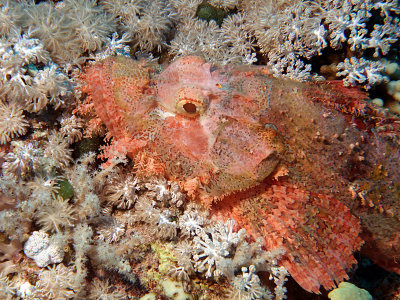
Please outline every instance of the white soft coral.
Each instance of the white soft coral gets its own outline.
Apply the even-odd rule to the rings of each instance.
[[[235,223],[233,220],[229,220],[225,224],[219,221],[215,226],[206,228],[205,230],[200,232],[199,235],[194,238],[195,248],[198,252],[193,257],[195,264],[195,269],[200,272],[206,271],[205,275],[207,278],[213,276],[217,277],[223,274],[219,267],[219,263],[232,254],[234,250],[235,246],[237,246],[239,242],[244,240],[246,233],[244,229],[239,230],[239,232],[234,232],[233,227]]]
[[[235,300],[244,300],[265,299],[273,299],[272,294],[262,286],[259,277],[255,274],[256,270],[255,265],[250,265],[249,268],[242,267],[242,274],[235,277],[232,284],[234,288],[230,296]]]
[[[336,76],[346,76],[343,80],[345,86],[352,85],[356,85],[357,83],[364,84],[365,89],[368,89],[372,86],[379,84],[388,80],[388,78],[382,75],[384,68],[383,64],[378,61],[370,61],[363,58],[358,59],[352,56],[350,60],[346,58],[345,60],[337,65],[338,72]]]

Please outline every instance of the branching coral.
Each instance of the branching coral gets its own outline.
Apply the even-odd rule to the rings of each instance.
[[[29,226],[27,226],[30,220],[23,219],[21,215],[17,210],[13,209],[14,210],[4,210],[0,211],[0,230],[7,235],[10,239],[15,240],[23,240],[25,235],[29,230]]]
[[[210,0],[209,3],[214,6],[216,7],[220,7],[226,9],[233,9],[239,5],[239,1],[237,0]]]
[[[120,274],[124,275],[127,279],[131,281],[132,283],[136,281],[135,275],[132,272],[131,266],[130,266],[129,262],[120,257],[116,252],[116,248],[115,247],[104,242],[99,241],[97,247],[93,249],[89,254],[92,259],[99,264],[110,270],[117,270]]]
[[[107,37],[115,28],[115,24],[112,17],[104,12],[101,7],[97,6],[95,1],[89,1],[72,0],[65,1],[63,5],[56,8],[51,3],[41,3],[37,5],[31,4],[26,7],[28,17],[24,22],[24,26],[30,28],[35,28],[33,35],[41,40],[46,48],[57,63],[68,64],[81,63],[86,60],[81,57],[82,53],[88,50],[94,51],[101,48]]]
[[[72,89],[72,85],[66,75],[60,71],[57,65],[51,62],[49,54],[44,48],[42,42],[38,39],[32,38],[33,33],[30,31],[21,35],[21,31],[16,31],[6,39],[0,39],[1,50],[0,53],[0,69],[3,73],[0,77],[0,84],[1,88],[0,95],[6,98],[10,101],[17,103],[27,110],[32,112],[36,112],[42,109],[49,103],[53,104],[55,108],[59,108],[63,104],[65,99],[70,93]]]
[[[101,256],[107,254],[105,258],[107,268],[117,270],[133,281],[135,280],[128,263],[122,260],[113,249],[92,244],[93,229],[87,225],[87,219],[95,220],[100,215],[100,203],[97,195],[92,192],[98,189],[107,176],[116,175],[115,165],[107,169],[101,170],[94,174],[89,174],[89,165],[92,161],[93,156],[83,156],[74,166],[70,167],[67,174],[61,171],[64,176],[54,175],[54,166],[49,166],[47,159],[38,159],[38,169],[33,172],[30,178],[24,177],[19,180],[24,182],[26,195],[15,212],[19,216],[23,214],[33,219],[44,232],[34,232],[25,244],[25,254],[36,261],[38,265],[42,267],[48,264],[59,263],[63,258],[63,250],[72,236],[74,243],[74,273],[71,268],[55,267],[39,273],[39,279],[28,297],[67,299],[71,297],[84,297],[85,293],[81,291],[87,272],[85,264],[88,253],[98,253],[94,248],[99,248]],[[71,181],[77,188],[74,194],[67,199],[63,199],[60,195],[65,193],[59,190],[66,187],[60,184],[61,180],[66,175],[71,176]],[[0,217],[4,220],[12,218],[19,222],[13,213],[8,218],[5,213],[9,211],[2,211]],[[50,276],[55,280],[64,280],[66,282],[52,285],[48,280]],[[11,271],[15,270],[12,261],[8,259],[6,269]],[[57,232],[50,240],[45,232]],[[7,194],[11,193],[6,186],[2,183]],[[91,259],[97,261],[98,256],[94,255]],[[87,181],[85,186],[82,181],[83,179]],[[11,222],[5,222],[11,227]],[[76,222],[81,222],[76,227]],[[110,257],[114,257],[114,263]],[[9,233],[7,228],[4,232]]]
[[[194,18],[198,9],[198,7],[202,2],[202,0],[170,0],[170,2],[174,8],[178,13],[180,19],[190,18]]]
[[[149,1],[120,1],[103,1],[105,8],[119,18],[125,32],[131,36],[134,42],[134,47],[144,51],[150,51],[154,49],[161,50],[162,45],[165,41],[167,35],[173,26],[174,20],[176,17],[176,13],[168,1],[163,0]]]
[[[64,98],[72,91],[72,87],[67,76],[61,72],[56,64],[50,64],[38,72],[34,78],[34,86],[38,92],[38,96],[33,99],[33,101],[27,106],[27,110],[36,112],[42,109],[49,103],[53,105],[55,109],[57,109],[64,104]]]
[[[183,209],[186,198],[177,183],[171,182],[163,178],[151,178],[146,182],[142,182],[141,185],[142,186],[139,195],[135,194],[136,201],[134,213],[129,223],[138,222],[147,224],[151,226],[149,230],[153,236],[163,239],[171,240],[171,239],[175,238],[178,232],[178,226],[177,219]]]
[[[83,121],[74,115],[68,116],[70,117],[64,116],[62,117],[60,123],[61,127],[60,132],[64,135],[67,140],[68,143],[71,144],[78,141],[82,138],[83,134],[82,130],[83,126]]]
[[[185,240],[180,243],[174,250],[177,258],[177,266],[173,266],[169,272],[171,276],[179,280],[184,280],[188,281],[190,280],[189,276],[194,274],[195,270],[193,266],[192,255],[193,243],[189,240]]]
[[[31,192],[31,198],[40,198],[40,199],[44,198],[55,197],[60,190],[60,186],[59,188],[58,182],[62,180],[62,177],[48,172],[37,172],[35,177],[30,181],[29,181],[27,185]]]
[[[125,295],[117,291],[107,280],[103,280],[95,279],[92,286],[90,293],[88,296],[90,300],[121,300],[126,299]]]
[[[152,203],[146,199],[142,198],[142,201],[138,202],[135,206],[135,212],[133,216],[133,220],[137,222],[143,222],[151,226],[150,231],[151,235],[163,239],[172,239],[176,236],[177,232],[177,225],[176,221],[174,221],[170,210],[166,209],[161,210],[154,207]]]
[[[255,273],[256,269],[254,265],[248,267],[250,268],[242,267],[241,272],[242,270],[242,275],[236,276],[233,280],[233,284],[234,289],[231,294],[232,299],[239,300],[267,299],[273,299],[272,294],[268,291],[262,286],[259,277]]]
[[[178,31],[171,43],[170,48],[170,53],[177,57],[198,54],[204,56],[209,61],[216,63],[225,64],[234,60],[230,55],[222,41],[223,38],[221,34],[218,26],[213,20],[207,23],[207,21],[196,19],[184,19],[180,25],[178,25]]]
[[[15,208],[16,203],[23,201],[29,196],[30,192],[26,188],[26,184],[22,181],[16,176],[10,176],[3,174],[3,176],[0,176],[0,203],[7,207],[0,207],[3,209],[8,207],[9,208]],[[4,169],[3,172],[4,173]]]
[[[48,139],[45,145],[44,155],[52,162],[49,163],[57,167],[62,167],[67,165],[71,162],[72,158],[71,159],[72,149],[69,148],[69,144],[65,138],[63,133],[54,131],[49,134]]]
[[[3,0],[1,1],[0,2],[0,36],[4,36],[8,35],[12,31],[13,31],[17,30],[18,26],[17,25],[18,22],[22,16],[22,12],[20,11],[20,7],[13,1],[7,0]]]
[[[46,297],[50,299],[67,299],[72,298],[75,294],[79,287],[74,285],[74,278],[75,274],[72,269],[73,268],[66,267],[62,264],[60,264],[51,267],[47,267],[47,269],[41,270],[38,277],[39,279],[36,285],[36,289],[34,295],[40,297]]]
[[[193,256],[195,263],[194,268],[200,272],[206,271],[205,276],[210,277],[214,276],[217,277],[223,274],[222,263],[225,259],[232,255],[231,250],[236,247],[239,243],[244,241],[245,231],[243,228],[237,233],[233,231],[234,221],[230,219],[225,225],[220,222],[214,227],[207,228],[207,231],[201,231],[199,235],[194,238],[194,247],[197,253]]]
[[[2,163],[3,174],[8,175],[14,177],[18,177],[23,176],[30,172],[39,166],[40,160],[41,150],[36,147],[33,143],[25,142],[12,142],[13,151],[8,153],[5,157],[5,162]]]
[[[108,194],[108,200],[110,203],[118,208],[124,209],[128,209],[132,208],[135,203],[138,199],[139,195],[139,191],[144,189],[143,182],[133,175],[131,174],[126,175],[123,174],[117,178],[113,178],[113,182],[111,184],[107,185],[106,189]]]
[[[174,38],[170,44],[170,51],[177,57],[196,54],[202,56],[207,60],[216,64],[241,63],[251,64],[258,60],[255,57],[255,38],[250,32],[243,14],[239,13],[231,15],[224,19],[220,28],[214,20],[209,22],[198,19],[184,18],[178,26],[178,30]]]
[[[293,4],[276,14],[273,7],[258,7],[251,11],[246,16],[246,20],[249,24],[250,28],[254,32],[261,50],[269,57],[269,64],[275,74],[280,75],[287,74],[287,77],[298,80],[308,80],[312,77],[308,74],[312,67],[300,61],[300,57],[310,58],[327,46],[325,39],[326,31],[321,25],[321,20],[317,17],[312,15],[312,10],[307,9],[307,5],[302,5],[301,1],[297,1]],[[261,13],[257,18],[257,11]]]
[[[50,59],[49,53],[44,49],[41,41],[30,36],[31,32],[29,31],[20,37],[16,33],[10,36],[10,41],[14,43],[13,49],[16,55],[15,59],[21,59],[25,64],[32,63],[49,63]]]
[[[126,24],[128,32],[131,32],[133,37],[136,37],[137,42],[136,44],[142,51],[149,51],[155,48],[159,51],[161,50],[162,43],[169,31],[172,27],[173,21],[176,16],[176,14],[169,3],[163,0],[157,0],[155,1],[148,1],[141,14],[135,19],[133,18]]]
[[[82,203],[85,199],[88,193],[92,192],[98,187],[91,173],[90,175],[91,168],[90,164],[94,162],[94,153],[89,152],[76,161],[73,166],[67,169],[65,174],[69,182],[73,185],[75,201],[77,203]]]
[[[98,217],[101,213],[101,205],[99,197],[95,194],[91,192],[90,192],[85,195],[84,201],[83,201],[74,205],[79,205],[79,209],[77,213],[77,216],[80,220],[88,218],[94,218]]]
[[[192,236],[198,235],[208,223],[207,215],[207,211],[202,211],[202,209],[193,205],[191,206],[187,205],[189,206],[179,218],[179,227],[181,230],[183,235]]]
[[[76,0],[31,2],[0,0],[0,156],[3,175],[0,179],[1,194],[0,229],[8,239],[25,240],[25,253],[41,267],[55,263],[60,265],[40,270],[25,259],[19,265],[30,267],[22,272],[15,268],[16,259],[7,253],[12,245],[1,245],[0,268],[6,273],[19,271],[18,277],[0,275],[0,298],[13,297],[18,290],[12,286],[19,276],[29,276],[28,294],[21,285],[18,296],[33,299],[114,299],[131,298],[136,289],[159,289],[159,273],[168,274],[156,268],[154,245],[169,242],[175,254],[171,259],[169,274],[194,290],[215,284],[219,289],[215,298],[220,299],[230,285],[232,299],[271,299],[271,295],[260,280],[257,272],[268,272],[275,286],[275,299],[284,299],[287,270],[279,264],[285,264],[295,279],[308,290],[317,292],[319,285],[329,288],[334,280],[340,280],[346,276],[345,271],[354,261],[351,253],[362,244],[358,237],[359,225],[346,210],[323,193],[312,193],[319,182],[302,191],[297,186],[275,185],[282,173],[288,180],[313,173],[309,165],[294,166],[304,158],[289,145],[289,153],[297,157],[287,165],[285,149],[292,139],[291,132],[279,119],[301,97],[300,92],[309,93],[310,85],[272,88],[276,83],[267,73],[299,80],[322,79],[315,73],[325,51],[331,54],[339,73],[348,85],[360,84],[368,88],[385,81],[379,61],[368,61],[366,57],[388,55],[399,37],[398,9],[396,0],[257,1],[185,0]],[[109,130],[99,158],[110,158],[99,168],[95,157],[99,152],[83,155],[73,162],[72,151],[81,146],[82,131],[103,135],[106,125]],[[196,16],[199,4],[219,7],[225,18],[220,22],[206,21]],[[273,182],[255,197],[248,198],[236,205],[228,199],[229,195],[244,196],[249,187],[258,186],[269,174]],[[175,73],[162,72],[164,66],[155,64],[154,60],[164,61],[196,53],[206,58],[190,57],[178,66]],[[349,108],[344,103],[345,94],[335,105],[351,110],[365,114],[369,108],[361,100]],[[80,77],[78,68],[114,56],[89,69],[96,71]],[[79,91],[73,91],[71,77],[91,82]],[[214,65],[253,64],[257,61],[271,67],[227,66],[219,69]],[[135,57],[148,56],[152,59],[132,62],[123,59],[136,51]],[[77,99],[83,103],[75,111],[82,112],[82,119],[70,115]],[[205,204],[211,209],[207,213],[198,205],[188,204],[189,199]],[[272,113],[275,95],[279,95],[279,113]],[[310,119],[308,111],[299,122],[291,122],[297,126]],[[260,136],[271,143],[257,148]],[[212,287],[198,297],[211,298]],[[285,131],[284,144],[276,142],[280,133]],[[326,91],[322,86],[307,101]],[[314,115],[311,123],[325,129]],[[199,112],[223,112],[203,117]],[[294,97],[283,105],[286,93]],[[382,126],[372,133],[379,135],[386,127]],[[226,221],[216,223],[208,214]],[[329,114],[323,124],[332,125]],[[271,124],[265,124],[264,115],[268,115]],[[67,252],[63,266],[62,248]],[[131,281],[120,280],[118,272]],[[254,123],[258,134],[251,135]],[[245,170],[252,162],[255,167],[249,171]],[[357,187],[356,198],[364,191]],[[140,284],[134,284],[136,276],[140,276]],[[361,119],[367,127],[371,120]],[[89,120],[96,113],[102,117]],[[332,184],[330,191],[340,191]],[[325,105],[318,113],[329,110]],[[364,149],[358,153],[361,161]]]
[[[98,239],[102,240],[109,244],[115,242],[119,241],[125,233],[126,229],[126,228],[125,224],[121,223],[114,219],[112,219],[108,222],[103,222],[97,230],[98,234]]]
[[[79,220],[85,220],[89,218],[97,218],[101,213],[101,201],[105,201],[106,195],[105,187],[108,176],[117,176],[118,172],[116,166],[121,160],[117,161],[114,165],[110,165],[108,168],[94,171],[90,165],[94,160],[94,153],[89,153],[84,155],[76,161],[74,165],[67,169],[65,173],[69,183],[72,185],[74,197],[73,198],[73,202],[76,207],[80,207],[76,211],[76,218]]]
[[[275,290],[276,299],[285,299],[284,295],[286,290],[283,286],[286,280],[287,273],[286,269],[282,267],[278,267],[278,258],[283,254],[282,250],[278,249],[268,252],[262,251],[260,242],[248,243],[245,241],[246,233],[243,229],[236,233],[233,228],[235,224],[233,220],[229,220],[225,223],[221,222],[211,224],[203,228],[193,237],[189,236],[188,239],[179,243],[174,252],[176,253],[178,267],[172,267],[170,271],[171,276],[185,280],[189,280],[189,276],[193,275],[196,272],[205,272],[205,278],[212,277],[216,278],[224,276],[231,280],[234,288],[231,292],[231,296],[235,299],[272,299],[272,294],[262,286],[258,277],[255,273],[256,266],[261,271],[267,271],[271,275],[270,279],[273,278],[276,285]],[[240,268],[242,268],[242,275],[235,275]]]
[[[276,267],[277,263],[274,263],[274,265],[270,266],[270,273],[273,278],[275,285],[276,285],[274,290],[275,294],[275,299],[277,300],[286,299],[286,295],[285,295],[287,291],[286,287],[284,287],[284,285],[287,280],[288,274],[289,276],[288,272],[284,266]]]
[[[27,6],[27,18],[24,22],[27,27],[35,28],[34,36],[40,39],[43,43],[45,47],[52,55],[56,60],[62,60],[66,58],[66,55],[73,55],[68,51],[62,52],[70,47],[71,40],[68,34],[70,31],[68,27],[68,22],[66,22],[66,17],[61,11],[56,9],[49,3],[41,3],[37,5],[33,4]],[[79,53],[72,54],[76,57],[80,54]]]
[[[172,205],[178,208],[182,206],[186,199],[179,186],[176,182],[170,182],[163,178],[158,178],[150,181],[144,185],[149,191],[147,195],[162,203],[167,206],[171,206]]]
[[[106,37],[106,42],[104,46],[104,50],[96,53],[94,57],[96,61],[98,61],[106,58],[107,57],[114,55],[129,55],[131,47],[127,44],[132,40],[129,33],[123,33],[120,39],[119,36],[117,32],[114,32],[111,38]]]
[[[254,36],[249,32],[249,27],[245,20],[244,14],[240,13],[236,13],[238,14],[231,15],[225,18],[221,26],[221,30],[222,38],[224,42],[227,46],[229,53],[232,58],[241,58],[241,63],[251,64],[257,61],[256,57],[255,48],[256,45]]]
[[[41,226],[41,229],[47,232],[60,232],[62,228],[72,226],[75,219],[75,210],[68,202],[68,201],[59,196],[52,198],[50,202],[43,206],[38,207],[37,212],[35,215],[35,219],[37,220],[37,224]]]
[[[92,247],[91,242],[92,244],[93,229],[86,224],[79,224],[74,228],[73,239],[73,244],[75,252],[75,261],[76,271],[75,284],[82,285],[87,274],[86,263],[88,259],[87,256],[88,253]]]
[[[28,123],[23,114],[22,107],[13,101],[12,103],[0,103],[0,144],[4,144],[11,141],[13,139],[18,136],[24,135],[27,131]]]
[[[103,43],[105,43],[108,35],[117,28],[112,16],[104,12],[104,11],[101,7],[96,5],[96,1],[90,0],[89,1],[83,0],[69,0],[64,2],[63,10],[67,12],[71,26],[76,35],[76,43],[80,45],[82,52],[89,50],[90,51],[94,51],[102,48]]]
[[[100,3],[104,6],[105,10],[112,14],[117,16],[120,20],[122,24],[127,18],[128,18],[132,16],[136,16],[140,11],[143,7],[143,1],[141,0],[101,0]]]
[[[372,86],[388,81],[388,78],[381,74],[384,68],[383,64],[379,62],[366,60],[363,58],[358,59],[352,56],[350,60],[346,58],[344,62],[338,64],[337,67],[338,71],[337,75],[345,77],[343,81],[346,86],[351,85],[356,85],[357,83],[364,84],[365,88],[368,89]]]
[[[329,47],[337,50],[347,45],[353,53],[354,57],[368,49],[374,49],[374,57],[380,53],[384,55],[388,53],[390,46],[398,40],[398,10],[392,8],[392,4],[370,1],[348,1],[342,2],[333,0],[323,1],[306,1],[298,0],[281,6],[267,2],[254,2],[252,6],[246,2],[243,4],[244,20],[251,33],[253,33],[261,50],[268,56],[270,66],[275,75],[287,77],[298,80],[309,80],[314,76],[311,72],[311,65],[307,64],[308,60]]]

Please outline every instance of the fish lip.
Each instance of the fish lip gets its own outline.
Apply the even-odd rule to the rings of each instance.
[[[266,135],[260,134],[259,130],[262,130],[262,126],[255,126],[250,123],[241,121],[230,117],[226,117],[224,122],[220,122],[218,127],[211,136],[209,142],[210,159],[215,168],[219,173],[229,177],[241,177],[251,185],[255,184],[262,181],[272,173],[280,162],[283,154],[281,150],[283,149],[280,145],[280,140],[274,141],[275,135],[280,136],[278,132],[274,130],[274,132]],[[239,131],[242,130],[242,135],[235,135],[235,131]]]

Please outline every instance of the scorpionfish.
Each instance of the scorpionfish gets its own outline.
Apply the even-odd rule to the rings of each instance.
[[[397,118],[365,101],[366,95],[358,89],[345,87],[336,81],[322,84],[303,83],[273,78],[263,66],[235,66],[215,67],[196,56],[179,58],[167,67],[119,56],[108,58],[87,68],[81,77],[84,83],[81,89],[87,96],[77,109],[82,113],[91,115],[88,132],[93,132],[99,124],[105,124],[111,143],[103,149],[102,158],[111,158],[118,153],[127,154],[133,161],[139,175],[146,176],[160,175],[179,183],[192,201],[199,201],[217,218],[234,219],[238,227],[245,228],[252,239],[263,238],[265,250],[281,248],[286,251],[280,262],[287,268],[291,276],[307,291],[319,293],[320,285],[329,290],[348,276],[346,272],[357,262],[352,253],[360,250],[388,270],[399,272],[400,235],[399,182],[400,177],[398,135],[400,125]]]

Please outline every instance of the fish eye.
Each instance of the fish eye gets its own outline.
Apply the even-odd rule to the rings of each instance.
[[[206,101],[200,90],[193,88],[189,88],[185,87],[187,88],[181,89],[178,93],[178,97],[176,104],[176,111],[180,114],[189,117],[195,117],[203,113],[206,105]]]
[[[176,108],[178,113],[184,115],[188,117],[195,117],[204,112],[204,104],[201,102],[196,101],[191,99],[182,99],[177,103]]]
[[[191,114],[196,113],[197,109],[195,104],[191,103],[188,102],[183,105],[183,109],[188,113]]]

